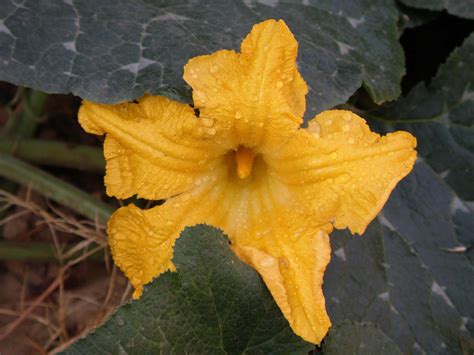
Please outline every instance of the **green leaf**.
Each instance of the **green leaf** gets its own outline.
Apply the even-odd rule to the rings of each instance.
[[[406,6],[400,3],[397,3],[397,6],[400,12],[399,26],[400,32],[404,32],[405,30],[413,28],[424,25],[434,20],[442,14],[441,12],[438,12],[421,9],[414,8]]]
[[[380,331],[377,327],[370,323],[358,323],[346,322],[339,325],[332,327],[324,343],[323,350],[325,354],[345,355],[360,354],[372,354],[395,355],[402,355],[396,344]]]
[[[376,119],[381,116],[386,130],[404,129],[412,132],[418,139],[418,151],[423,158],[456,193],[460,198],[466,201],[474,201],[474,135],[474,70],[472,66],[474,59],[474,33],[464,41],[463,45],[452,53],[445,64],[441,66],[436,76],[429,85],[421,83],[414,87],[409,94],[395,103],[374,113]]]
[[[145,92],[157,93],[189,99],[189,92],[182,79],[182,68],[189,58],[225,48],[237,49],[242,39],[250,30],[253,24],[269,18],[284,19],[295,34],[300,44],[299,61],[303,76],[309,85],[308,110],[310,114],[344,102],[364,83],[375,102],[397,99],[400,93],[399,83],[404,72],[404,62],[402,50],[398,42],[397,25],[398,13],[392,0],[356,0],[352,1],[306,0],[300,2],[267,0],[147,0],[132,1],[128,0],[26,0],[20,3],[12,0],[0,0],[0,80],[53,93],[72,93],[90,100],[109,103],[138,98]]]
[[[198,354],[283,353],[301,352],[305,353],[312,349],[313,345],[305,342],[294,334],[256,272],[237,258],[230,250],[227,239],[216,229],[204,225],[186,229],[177,241],[173,260],[177,267],[177,273],[168,272],[162,275],[146,288],[141,299],[122,306],[106,323],[84,339],[78,341],[63,353],[68,354],[143,354],[147,353],[178,354],[194,353]]]
[[[474,161],[474,100],[473,90],[474,34],[449,57],[429,86],[420,83],[408,95],[389,107],[366,116],[371,123],[382,120],[384,131],[408,130],[418,138],[419,158],[413,172],[396,188],[381,214],[369,227],[364,237],[351,236],[346,232],[334,232],[331,238],[334,255],[325,277],[325,293],[331,318],[335,325],[348,319],[358,322],[367,321],[374,323],[406,353],[472,353],[474,328],[474,217],[472,201],[474,197],[473,175]]]
[[[474,17],[474,0],[399,0],[404,4],[411,7],[424,9],[436,11],[445,10],[449,13],[457,16],[462,17],[473,19]]]

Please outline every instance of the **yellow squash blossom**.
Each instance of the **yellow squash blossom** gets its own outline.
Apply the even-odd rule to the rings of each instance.
[[[132,204],[115,211],[108,224],[109,241],[114,260],[135,287],[134,298],[140,297],[143,286],[165,271],[175,269],[172,262],[174,242],[184,227],[202,223],[219,227],[229,236],[232,249],[240,258],[258,271],[295,333],[312,343],[320,343],[331,325],[326,309],[322,289],[323,275],[330,258],[329,234],[333,228],[349,228],[352,232],[361,234],[381,209],[396,184],[410,172],[416,158],[416,139],[407,132],[395,132],[382,137],[370,131],[365,121],[349,111],[333,110],[323,112],[310,121],[308,128],[301,128],[307,86],[296,65],[298,43],[283,21],[268,20],[256,25],[242,43],[240,53],[224,50],[191,59],[184,68],[184,79],[193,89],[194,107],[159,96],[145,96],[137,103],[106,105],[84,101],[79,113],[79,121],[86,131],[100,135],[105,133],[104,152],[107,163],[105,181],[108,194],[123,199],[134,195],[151,200],[167,200],[161,205],[144,211]]]

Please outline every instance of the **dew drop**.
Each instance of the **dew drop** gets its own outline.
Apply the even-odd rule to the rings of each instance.
[[[283,82],[281,81],[277,81],[276,86],[278,88],[284,87],[283,86]]]
[[[341,175],[337,178],[337,182],[342,183],[346,183],[350,181],[350,175],[345,173]]]
[[[319,125],[316,121],[311,121],[308,126],[308,130],[316,139],[320,138],[321,127]]]
[[[214,73],[218,71],[218,67],[216,65],[212,65],[209,70],[211,72],[209,73]]]
[[[347,143],[350,144],[354,144],[355,140],[354,142],[354,138],[350,137],[349,139],[348,137]]]
[[[207,127],[212,127],[213,123],[214,125],[214,120],[211,118],[203,118],[202,121],[203,125]]]
[[[332,152],[330,155],[331,158],[333,159],[337,159],[338,155],[336,152]]]
[[[325,125],[329,126],[332,125],[333,122],[332,119],[327,119],[329,120],[325,121]]]
[[[236,111],[235,116],[236,119],[238,119],[242,118],[242,112],[238,111]]]
[[[263,122],[258,122],[258,124],[257,124],[259,127],[263,127],[264,123],[263,125]]]
[[[209,128],[211,129],[207,129],[209,130],[207,131],[209,135],[215,135],[216,134],[216,130],[213,128]]]
[[[350,126],[346,124],[342,126],[342,130],[345,132],[349,132],[350,130]]]
[[[205,94],[201,91],[194,91],[193,95],[195,99],[195,101],[199,102],[204,104],[206,102],[207,98]]]
[[[343,116],[343,118],[346,122],[350,122],[352,118],[351,119],[351,114],[349,113],[345,113]]]
[[[270,267],[274,265],[275,265],[276,262],[274,258],[269,256],[265,258],[260,261],[260,265],[263,267]]]
[[[198,77],[199,76],[195,73],[196,74],[192,74],[192,78],[197,79]]]

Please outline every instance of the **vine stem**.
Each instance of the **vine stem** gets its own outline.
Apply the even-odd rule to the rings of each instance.
[[[89,194],[62,180],[57,178],[46,172],[5,153],[0,153],[0,176],[22,185],[28,186],[37,191],[46,197],[74,210],[82,215],[91,219],[96,220],[102,224],[106,223],[113,211],[112,207],[101,201],[94,198]]]
[[[10,260],[30,262],[45,262],[59,260],[55,246],[49,243],[41,242],[19,242],[5,241],[0,239],[0,260]],[[104,257],[101,253],[97,252],[88,257],[89,260],[99,261],[103,261]],[[72,260],[81,255],[84,251],[79,249],[75,254],[71,255],[67,260]]]
[[[76,145],[58,141],[48,141],[36,139],[24,139],[20,140],[10,139],[2,139],[0,142],[0,152],[8,153],[24,160],[41,165],[57,166],[89,171],[93,171],[103,173],[105,169],[105,164],[102,151],[98,148],[81,145]]]

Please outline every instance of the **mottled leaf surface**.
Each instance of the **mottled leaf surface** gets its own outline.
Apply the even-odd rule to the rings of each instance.
[[[404,129],[417,136],[420,156],[414,170],[395,190],[383,211],[362,237],[351,236],[346,232],[337,232],[332,235],[333,257],[325,278],[325,293],[331,319],[337,324],[346,320],[372,322],[397,344],[401,351],[409,353],[449,354],[470,353],[474,350],[474,250],[474,216],[472,202],[474,198],[473,170],[474,164],[474,96],[472,92],[474,75],[473,67],[474,34],[449,57],[429,86],[421,83],[405,97],[388,108],[366,115],[370,123],[377,122],[386,131]]]
[[[141,300],[131,302],[119,308],[106,323],[84,339],[78,341],[63,353],[67,354],[232,354],[279,353],[284,354],[296,352],[305,353],[312,349],[313,345],[305,342],[294,334],[256,272],[237,258],[228,247],[228,240],[216,229],[204,226],[185,229],[177,242],[173,260],[177,267],[177,273],[168,272],[162,275],[146,288]]]
[[[53,93],[72,93],[93,101],[110,103],[138,98],[145,92],[165,94],[183,99],[190,96],[182,78],[182,68],[189,58],[222,49],[238,49],[240,42],[254,24],[269,18],[284,19],[295,34],[300,44],[299,63],[302,73],[310,88],[308,99],[308,115],[344,102],[363,83],[377,103],[397,98],[400,92],[399,84],[404,71],[403,54],[397,38],[397,25],[398,13],[392,0],[306,0],[302,1],[254,0],[70,0],[57,1],[49,0],[0,0],[0,80]]]
[[[470,202],[474,201],[474,67],[474,33],[464,41],[462,46],[458,48],[451,54],[446,63],[441,66],[436,76],[429,85],[421,83],[414,87],[408,95],[393,104],[373,113],[376,117],[381,118],[386,131],[391,130],[403,129],[412,132],[418,139],[418,151],[422,157],[433,169],[457,194],[461,199]],[[370,119],[371,115],[366,116]]]
[[[474,18],[474,0],[399,0],[403,3],[407,5],[412,7],[430,10],[436,11],[445,10],[449,13],[461,17],[470,18]]]
[[[324,354],[343,355],[366,354],[401,355],[400,351],[394,342],[384,334],[377,327],[370,323],[360,323],[346,322],[332,327],[325,341],[323,349]]]

